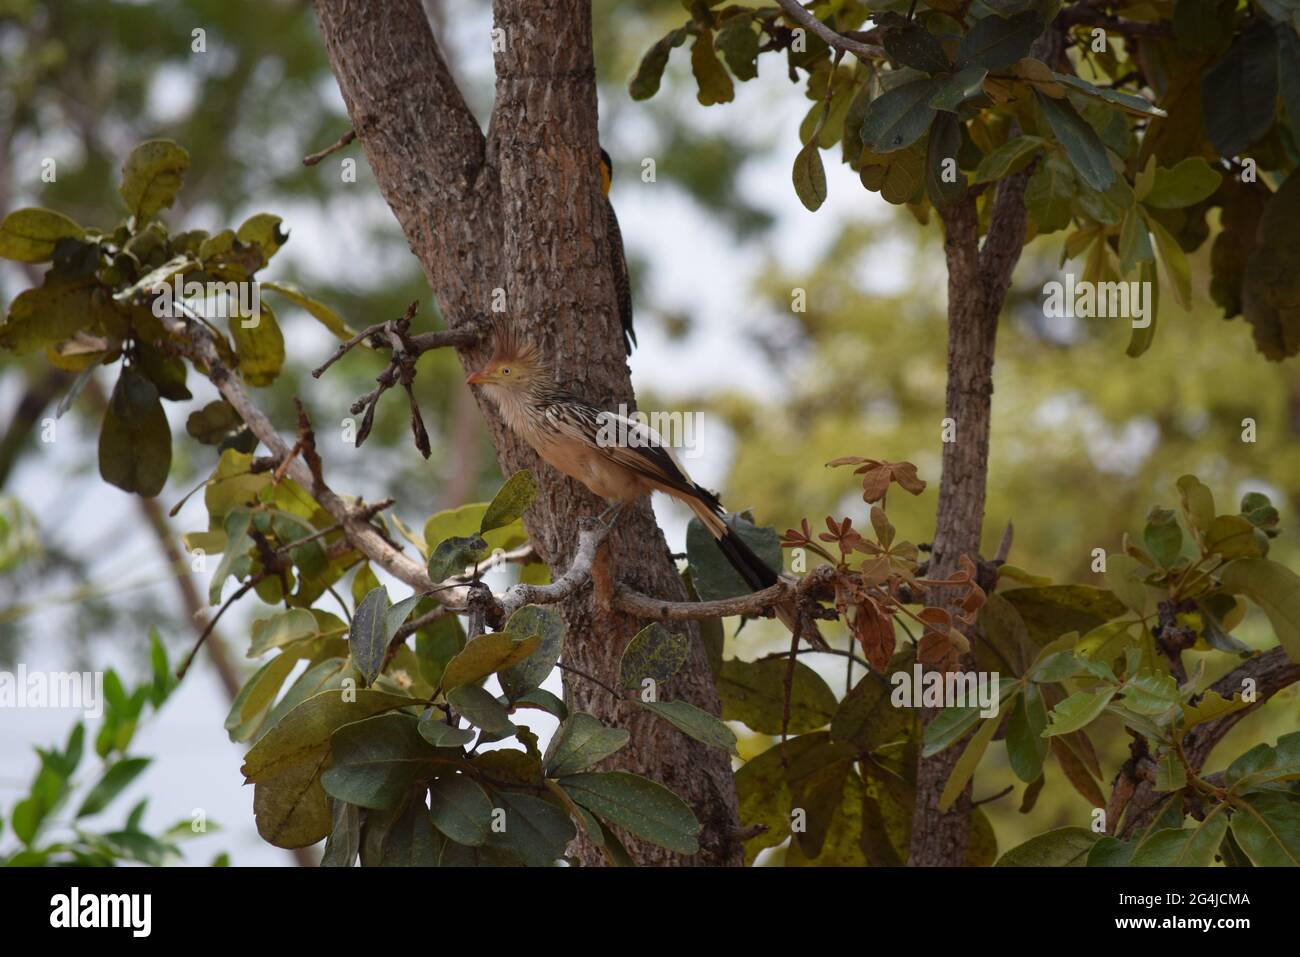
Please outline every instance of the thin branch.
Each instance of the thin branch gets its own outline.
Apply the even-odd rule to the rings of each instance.
[[[731,598],[696,602],[671,602],[645,595],[621,583],[616,586],[612,602],[614,608],[644,619],[663,621],[701,620],[741,615],[758,616],[769,615],[774,607],[792,598],[812,600],[829,588],[836,571],[832,565],[820,565],[796,582],[783,577],[774,585],[759,591]],[[813,617],[832,620],[837,617],[831,609],[808,609]]]
[[[1067,7],[1059,13],[1058,21],[1066,30],[1076,26],[1099,27],[1108,32],[1133,37],[1151,37],[1170,38],[1174,36],[1173,25],[1169,22],[1147,22],[1125,19],[1108,13],[1089,3],[1079,3]]]
[[[862,60],[868,62],[887,57],[883,48],[857,41],[835,31],[821,22],[797,0],[776,0],[779,6],[792,19],[827,43],[831,48],[841,52],[850,53]]]
[[[346,147],[356,138],[355,130],[349,129],[332,145],[318,152],[305,157],[302,162],[304,166],[314,166],[330,155]]]
[[[527,604],[545,604],[563,601],[590,581],[592,568],[599,550],[610,531],[611,527],[591,518],[583,520],[580,527],[578,548],[569,567],[561,577],[546,585],[516,584],[508,588],[497,603],[502,624],[519,608]]]
[[[200,633],[185,660],[175,674],[178,681],[184,678],[196,655],[215,626],[227,609],[262,580],[266,575],[258,575],[251,578],[237,589],[221,606],[214,616],[209,619],[206,625]]]
[[[399,551],[312,472],[302,454],[293,459],[287,471],[288,477],[309,490],[322,507],[340,524],[347,540],[362,554],[397,578],[421,593],[432,592],[437,584],[430,579],[424,566]],[[267,417],[253,401],[241,383],[224,363],[217,351],[212,333],[201,323],[164,316],[162,321],[171,334],[187,343],[183,348],[208,370],[209,377],[223,397],[233,407],[260,442],[276,456],[283,458],[289,455],[291,447],[280,435]]]
[[[566,663],[562,662],[557,662],[557,666],[561,671],[575,675],[588,681],[600,687],[619,700],[624,700],[627,696],[599,679]]]

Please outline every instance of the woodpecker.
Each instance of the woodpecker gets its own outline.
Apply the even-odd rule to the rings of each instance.
[[[605,198],[607,235],[610,248],[610,264],[627,354],[630,356],[637,342],[633,325],[633,308],[630,281],[621,232],[613,205],[609,197],[612,181],[612,161],[606,150],[600,148],[600,161],[603,193]]]
[[[468,376],[466,384],[482,387],[508,426],[522,438],[552,467],[575,479],[611,504],[606,514],[657,490],[686,504],[709,532],[726,558],[753,591],[763,590],[777,583],[779,575],[760,558],[729,525],[718,497],[692,480],[657,433],[643,423],[599,409],[561,387],[539,350],[503,323],[493,330],[493,352],[484,367]],[[776,607],[777,616],[793,631],[796,625],[796,610],[793,601]],[[816,647],[825,645],[811,621],[804,634]],[[627,437],[627,441],[615,443],[601,440],[612,434]]]

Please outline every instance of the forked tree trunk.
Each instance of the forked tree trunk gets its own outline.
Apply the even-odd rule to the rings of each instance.
[[[494,36],[498,94],[486,138],[467,106],[448,69],[418,0],[317,0],[316,6],[331,66],[378,185],[422,265],[448,327],[463,327],[491,314],[495,295],[504,295],[505,316],[545,349],[566,386],[599,406],[634,405],[605,248],[605,223],[599,186],[596,93],[589,0],[496,0]],[[640,864],[737,865],[743,850],[731,835],[739,817],[728,756],[696,742],[589,683],[566,675],[567,705],[632,732],[630,743],[607,763],[657,779],[687,801],[703,825],[700,853],[689,859],[631,839],[628,848]],[[540,555],[554,570],[566,568],[576,547],[578,519],[596,514],[603,504],[582,487],[546,466],[504,426],[490,406],[480,401],[504,474],[530,467],[541,489],[524,522]],[[684,588],[647,502],[624,511],[598,565],[596,578],[620,577],[647,594],[684,601]],[[623,648],[644,623],[603,607],[589,587],[561,606],[568,628],[565,661],[613,685]],[[692,656],[665,692],[717,714],[720,706],[695,626],[689,626]],[[483,351],[466,349],[459,357],[466,371],[479,367]],[[576,848],[586,863],[602,860],[590,845]]]

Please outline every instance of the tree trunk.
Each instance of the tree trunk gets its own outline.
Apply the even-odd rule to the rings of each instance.
[[[420,260],[448,327],[463,327],[488,316],[504,294],[505,316],[545,350],[566,386],[601,407],[634,406],[605,247],[605,222],[599,186],[596,97],[589,0],[499,0],[494,4],[497,96],[487,137],[465,105],[417,0],[387,0],[383,3],[316,0],[321,29],[334,74],[379,187]],[[739,816],[729,759],[585,681],[566,677],[568,706],[630,731],[631,743],[607,763],[659,780],[689,803],[703,825],[700,854],[687,858],[629,838],[628,849],[639,864],[737,865],[743,850],[730,836]],[[564,661],[612,685],[623,649],[643,623],[608,609],[596,593],[615,576],[650,594],[683,601],[686,593],[647,501],[623,512],[595,568],[596,588],[584,590],[561,606],[568,628]],[[576,547],[578,519],[596,514],[603,504],[581,486],[547,467],[505,427],[490,405],[480,400],[504,474],[530,467],[540,484],[539,495],[524,520],[540,556],[555,570],[566,568]],[[667,691],[717,715],[721,706],[693,623],[690,659]],[[484,357],[482,348],[460,351],[464,369],[476,369]],[[598,863],[602,857],[582,841],[575,851],[583,862]]]
[[[978,562],[986,493],[993,384],[992,375],[998,320],[1016,262],[1023,247],[1026,219],[1023,195],[1029,172],[1023,170],[1000,183],[984,248],[979,247],[977,209],[970,195],[943,211],[948,279],[948,356],[945,413],[956,433],[943,447],[940,495],[929,576],[943,579],[957,572],[962,555]],[[919,763],[909,864],[920,866],[957,866],[965,863],[971,810],[969,784],[947,812],[939,810],[939,798],[965,743],[960,742]],[[934,708],[922,712],[922,725],[928,725],[938,712]],[[938,603],[952,612],[951,595],[939,594]]]

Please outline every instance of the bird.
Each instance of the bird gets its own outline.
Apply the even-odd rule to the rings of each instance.
[[[607,237],[610,247],[610,265],[627,355],[630,356],[637,342],[633,324],[633,307],[630,280],[625,254],[623,240],[616,213],[609,197],[612,181],[612,161],[609,154],[604,148],[600,148],[600,165],[603,195],[605,200]]]
[[[499,323],[492,330],[492,353],[482,368],[466,377],[467,385],[481,387],[499,411],[505,423],[555,469],[576,480],[610,504],[601,519],[612,512],[611,525],[622,507],[657,490],[685,504],[708,530],[724,556],[749,587],[756,592],[774,586],[781,577],[749,547],[728,522],[718,496],[692,480],[659,434],[645,423],[594,406],[559,385],[555,373],[539,349],[507,324]],[[776,616],[794,632],[797,628],[797,611],[793,600],[775,606]],[[816,647],[825,646],[814,623],[808,622],[803,633]],[[609,442],[609,436],[622,436],[622,441]]]

